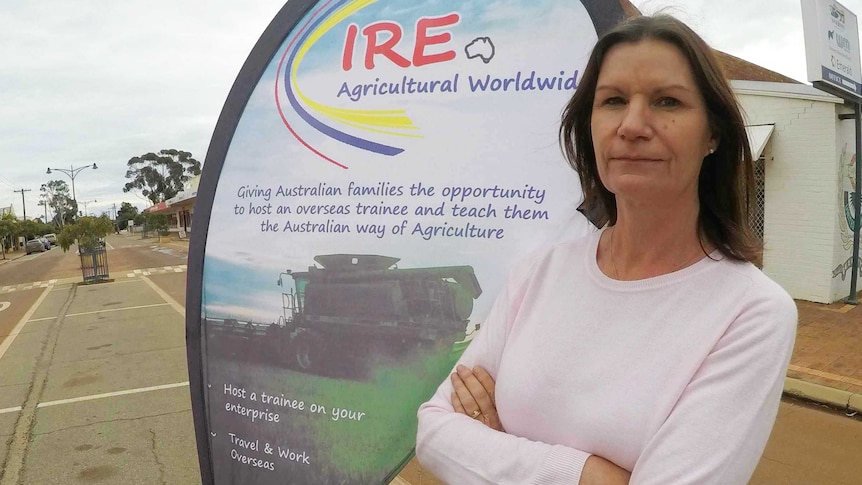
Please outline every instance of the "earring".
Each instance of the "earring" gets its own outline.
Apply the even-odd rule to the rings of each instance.
[[[715,148],[711,147],[709,150],[709,154],[713,154],[715,152]]]

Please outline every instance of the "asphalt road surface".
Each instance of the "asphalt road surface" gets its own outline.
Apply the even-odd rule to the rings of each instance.
[[[57,248],[0,264],[0,479],[0,485],[43,484],[195,484],[200,482],[190,405],[185,350],[184,305],[187,254],[182,244],[158,244],[152,239],[112,235],[107,238],[110,275],[114,282],[82,286],[78,257],[73,249],[66,253]],[[783,401],[770,442],[751,484],[862,484],[862,419],[790,399]],[[412,461],[395,482],[430,485],[441,483]]]

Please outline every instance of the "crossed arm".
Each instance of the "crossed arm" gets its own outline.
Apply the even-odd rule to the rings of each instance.
[[[450,377],[454,390],[451,395],[451,403],[456,412],[478,420],[490,428],[502,433],[506,433],[496,409],[495,392],[495,382],[492,376],[481,366],[476,366],[472,369],[459,364]],[[578,485],[625,485],[629,483],[630,472],[597,455],[592,455],[586,460]]]

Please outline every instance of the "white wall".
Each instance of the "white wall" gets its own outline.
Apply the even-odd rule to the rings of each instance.
[[[764,237],[764,272],[781,285],[795,298],[819,302],[830,302],[836,300],[831,271],[835,268],[835,253],[836,239],[840,233],[837,214],[840,209],[836,195],[839,186],[837,142],[837,105],[831,102],[770,95],[739,94],[740,102],[745,112],[747,124],[775,124],[775,129],[766,150],[765,220]]]
[[[844,298],[849,295],[852,270],[851,264],[853,241],[852,227],[845,213],[844,193],[854,193],[855,169],[854,157],[855,153],[855,120],[836,120],[837,149],[836,168],[838,180],[836,188],[835,197],[838,208],[836,212],[836,224],[837,232],[833,248],[832,293],[833,300]],[[841,107],[838,112],[853,114],[851,109]],[[850,202],[851,215],[854,207]],[[860,287],[857,279],[857,290]]]

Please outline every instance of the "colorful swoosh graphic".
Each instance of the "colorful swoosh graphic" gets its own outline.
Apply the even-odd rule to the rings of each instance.
[[[418,129],[406,114],[406,110],[357,110],[333,107],[312,100],[302,93],[297,83],[296,78],[299,67],[308,52],[318,40],[349,16],[370,5],[378,0],[329,0],[313,13],[290,41],[279,63],[275,86],[275,100],[282,120],[293,136],[305,147],[322,158],[342,168],[348,168],[313,147],[298,134],[284,115],[280,97],[284,95],[292,108],[304,122],[326,136],[357,148],[387,156],[393,156],[403,152],[403,148],[396,147],[346,133],[332,126],[332,121],[365,131],[393,136],[417,138],[421,136],[409,132]],[[283,74],[283,94],[278,88]],[[319,116],[314,116],[309,109]]]

